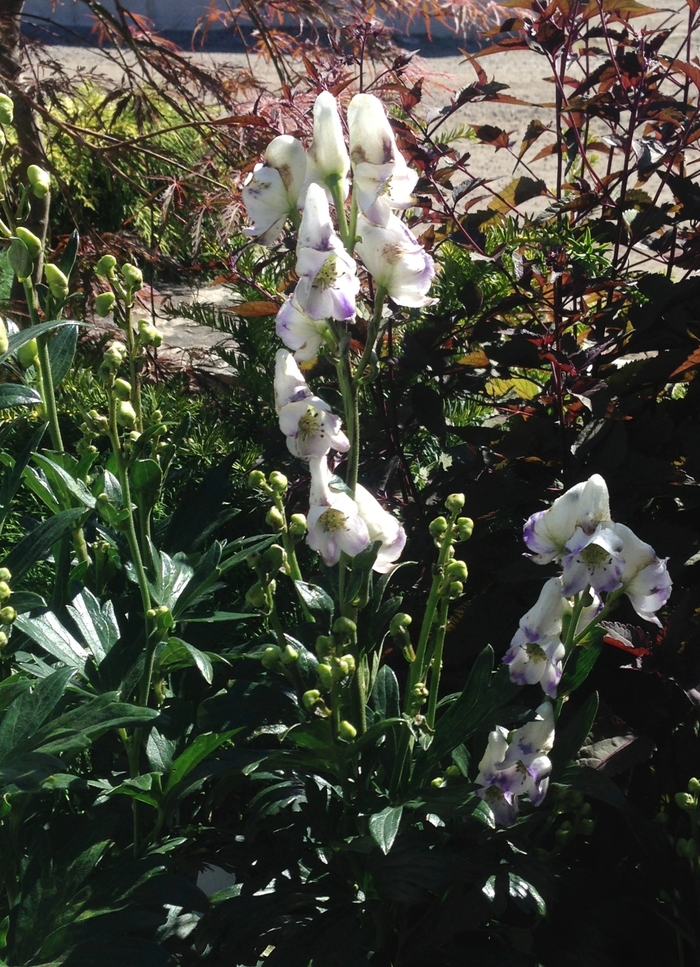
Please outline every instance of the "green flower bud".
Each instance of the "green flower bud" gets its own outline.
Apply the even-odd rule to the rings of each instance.
[[[265,648],[261,660],[263,667],[269,670],[273,668],[282,661],[282,652],[278,645],[273,645]]]
[[[15,232],[16,237],[22,241],[28,250],[30,257],[34,260],[39,256],[42,250],[42,244],[39,238],[33,233],[24,227],[19,225]]]
[[[342,661],[346,670],[346,675],[351,675],[355,673],[356,667],[355,657],[349,653],[342,657]]]
[[[412,621],[412,616],[406,613],[400,612],[395,614],[390,623],[390,634],[394,637],[401,637],[405,636],[406,632]]]
[[[347,662],[342,658],[335,658],[331,667],[333,675],[333,680],[338,683],[348,676],[349,670]]]
[[[51,179],[49,173],[42,168],[36,165],[30,165],[27,169],[27,174],[32,192],[37,198],[41,199],[49,192],[51,185]]]
[[[316,669],[319,680],[323,688],[327,690],[331,689],[333,682],[333,673],[330,665],[323,663],[318,664]]]
[[[12,100],[7,94],[0,94],[0,124],[5,125],[12,125],[13,123],[14,105]]]
[[[459,597],[463,594],[464,590],[464,584],[460,581],[452,581],[449,585],[448,593],[449,597],[453,600]]]
[[[357,730],[351,723],[346,720],[342,720],[339,724],[338,729],[338,734],[340,738],[349,741],[353,741],[357,735]]]
[[[6,625],[11,624],[15,620],[17,616],[17,612],[12,606],[6,606],[0,609],[0,623]]]
[[[353,620],[347,617],[338,617],[333,624],[332,630],[335,635],[344,635],[351,638],[355,638],[357,631],[357,625]]]
[[[660,825],[664,826],[668,825],[669,819],[668,815],[665,811],[661,811],[654,816],[654,821]]]
[[[302,697],[302,703],[307,710],[311,710],[322,701],[321,693],[316,688],[305,692]]]
[[[318,636],[316,639],[315,648],[318,659],[324,659],[335,654],[335,643],[333,638],[328,636]]]
[[[136,266],[126,262],[121,268],[121,273],[125,283],[128,288],[134,291],[140,290],[143,286],[143,276],[141,270]]]
[[[4,355],[8,352],[9,346],[9,339],[6,324],[4,318],[0,315],[0,355]]]
[[[113,292],[103,292],[96,296],[94,304],[95,313],[100,317],[104,318],[111,312],[116,302],[116,298]]]
[[[254,490],[261,489],[263,484],[265,484],[266,480],[265,474],[259,470],[250,471],[248,478],[248,484],[250,488]]]
[[[465,501],[465,495],[461,493],[453,493],[446,498],[445,505],[446,509],[452,514],[456,514],[464,507]]]
[[[593,819],[585,818],[579,821],[579,830],[583,836],[587,836],[591,835],[595,829],[595,823]]]
[[[445,779],[454,778],[458,778],[462,775],[461,771],[457,765],[453,764],[446,768],[445,773]]]
[[[36,364],[38,357],[38,348],[35,338],[20,346],[17,351],[17,359],[20,365],[23,369],[27,369]]]
[[[162,345],[163,339],[162,333],[153,325],[148,325],[143,328],[139,327],[137,339],[140,344],[144,346],[148,346],[154,348],[158,348]]]
[[[118,378],[114,381],[113,390],[117,399],[124,401],[129,400],[131,395],[132,389],[131,384],[126,380],[122,378]]]
[[[282,473],[274,470],[269,477],[269,484],[274,492],[279,493],[284,493],[288,487],[288,481],[286,476]]]
[[[442,538],[446,532],[448,526],[447,521],[444,516],[439,516],[432,521],[429,526],[429,532],[432,537],[436,539]]]
[[[675,801],[679,808],[684,811],[691,812],[697,808],[698,800],[692,794],[684,792],[680,792],[675,795]]]
[[[307,525],[305,515],[297,513],[291,516],[288,527],[289,533],[294,537],[302,537],[307,531]]]
[[[61,269],[50,263],[44,265],[44,271],[46,282],[54,298],[62,300],[68,297],[69,291],[69,284],[68,279]]]
[[[700,790],[700,781],[696,778],[691,778],[688,783],[688,792],[697,794]]]
[[[109,421],[106,416],[93,409],[86,414],[86,423],[89,429],[93,432],[100,435],[109,433]],[[101,494],[98,500],[102,497],[108,502],[108,498],[106,494]]]
[[[435,788],[439,788],[443,785],[443,781],[444,781],[442,777],[437,777],[432,779],[430,783],[431,787]]]
[[[445,569],[446,576],[456,581],[466,581],[468,574],[467,564],[461,560],[451,560],[447,565]]]
[[[274,544],[264,552],[263,557],[270,570],[274,573],[278,571],[284,567],[286,563],[287,557],[285,549],[280,544]]]
[[[461,517],[456,520],[457,536],[460,541],[465,541],[469,540],[473,533],[474,523],[471,518]]]
[[[289,644],[287,644],[283,650],[281,660],[284,665],[290,665],[298,661],[299,656],[298,651]]]
[[[6,581],[0,581],[0,601],[4,601],[8,599],[12,593],[10,588]]]
[[[246,593],[246,602],[256,609],[260,610],[267,611],[269,605],[265,590],[259,582],[256,582]]]
[[[10,582],[12,575],[8,568],[4,567],[0,567],[0,581]]]
[[[117,407],[116,413],[117,423],[121,426],[127,429],[132,429],[136,424],[136,413],[131,403],[127,401],[120,401]]]
[[[4,632],[0,632],[0,651],[6,647],[9,640],[8,635]]]
[[[109,279],[113,277],[117,262],[116,258],[110,254],[104,254],[94,266],[94,272],[97,277],[102,278]]]
[[[280,532],[285,529],[285,520],[283,515],[277,507],[271,507],[267,513],[265,519],[266,523],[273,531]]]

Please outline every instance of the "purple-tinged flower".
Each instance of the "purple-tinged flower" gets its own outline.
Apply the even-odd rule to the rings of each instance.
[[[252,225],[244,229],[244,234],[257,238],[263,245],[271,245],[281,232],[288,217],[295,212],[306,175],[307,156],[302,144],[297,139],[287,135],[282,135],[272,140],[266,150],[264,164],[257,164],[240,192]]]
[[[351,101],[348,108],[348,118],[350,154],[353,170],[353,191],[360,210],[366,218],[377,225],[387,226],[392,209],[404,209],[415,205],[415,200],[412,193],[419,175],[408,167],[397,147],[394,134],[382,104],[375,96],[368,94],[357,94]]]
[[[406,543],[406,534],[404,528],[395,517],[383,508],[370,492],[361,485],[357,485],[355,492],[355,501],[357,505],[359,514],[366,524],[371,542],[382,541],[372,569],[380,573],[386,573],[390,571],[400,556]]]
[[[350,167],[350,160],[346,146],[336,98],[329,92],[324,90],[316,99],[313,110],[314,120],[312,145],[308,153],[307,182],[313,181],[327,187],[331,179],[337,179],[341,187],[343,199],[348,195],[348,174]]]
[[[617,525],[609,522],[599,523],[592,534],[586,534],[582,527],[577,527],[573,535],[565,544],[566,553],[562,562],[563,566],[562,581],[564,595],[568,597],[577,593],[589,586],[599,593],[617,590],[621,585],[621,576],[624,564],[624,559],[622,554],[623,542],[617,531]]]
[[[554,698],[562,674],[565,648],[561,640],[562,625],[565,603],[562,593],[561,578],[551,578],[543,587],[537,602],[521,619],[518,628],[502,661],[509,666],[509,676],[512,681],[522,685],[539,683],[547,696]]]
[[[294,354],[294,358],[299,362],[309,361],[315,358],[319,350],[326,343],[327,323],[325,319],[314,319],[305,313],[297,301],[295,293],[283,303],[276,317],[276,333],[282,341]]]
[[[338,562],[343,552],[353,557],[365,550],[370,544],[368,528],[358,511],[357,504],[347,493],[330,490],[330,474],[325,457],[310,460],[311,478],[310,507],[307,516],[308,533],[306,539],[309,547],[318,552],[326,565],[331,566]]]
[[[614,524],[615,530],[622,540],[621,555],[624,561],[621,577],[621,584],[624,592],[628,597],[636,613],[645,620],[662,625],[655,612],[667,603],[672,587],[672,581],[667,569],[666,559],[658,558],[653,548],[637,537],[631,529],[622,524]]]
[[[296,305],[310,317],[317,320],[328,319],[347,320],[353,317],[355,310],[355,298],[359,288],[354,259],[346,252],[340,239],[335,232],[330,214],[328,201],[324,189],[316,183],[311,183],[307,190],[303,214],[298,237],[296,271],[300,278],[295,291]]]
[[[306,401],[313,396],[311,391],[292,354],[286,349],[279,349],[276,354],[275,361],[275,372],[273,385],[276,411],[278,416],[284,406],[294,402]]]
[[[545,564],[561,558],[567,553],[565,545],[570,541],[579,527],[586,535],[592,534],[601,523],[610,522],[609,497],[606,483],[600,475],[594,474],[585,482],[579,483],[554,500],[550,508],[533,514],[524,525],[524,540],[531,553],[532,560],[539,564]]]
[[[385,289],[392,300],[400,305],[410,307],[421,307],[431,304],[432,300],[427,295],[435,274],[434,262],[430,256],[422,247],[414,235],[400,220],[396,215],[390,215],[385,226],[377,226],[359,213],[357,222],[358,242],[355,249],[377,284]]]
[[[489,804],[494,815],[495,822],[500,825],[512,825],[519,812],[518,796],[526,795],[535,807],[542,802],[547,792],[551,770],[551,762],[546,754],[552,749],[554,738],[554,723],[552,705],[548,702],[543,702],[536,711],[536,719],[517,730],[510,736],[505,728],[498,726],[489,734],[487,748],[480,763],[476,783],[483,788],[477,790],[477,794]]]
[[[349,450],[349,440],[341,428],[341,418],[332,413],[330,406],[321,398],[312,394],[292,355],[287,350],[281,349],[276,353],[276,368],[274,385],[276,406],[280,427],[287,439],[288,448],[294,456],[307,460],[325,456],[331,448],[343,452]]]

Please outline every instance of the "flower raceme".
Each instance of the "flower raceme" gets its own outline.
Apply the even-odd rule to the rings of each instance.
[[[276,408],[281,431],[285,434],[290,452],[295,456],[306,460],[323,457],[332,449],[342,452],[349,450],[349,440],[342,430],[340,417],[332,413],[330,406],[319,397],[312,394],[291,353],[283,349],[277,351],[274,388]]]
[[[567,650],[561,639],[564,614],[575,606],[579,615],[576,628],[569,628],[568,641],[572,647],[576,639],[604,607],[605,599],[598,596],[625,593],[640,618],[661,625],[656,613],[668,600],[673,585],[664,560],[659,558],[652,547],[638,538],[630,528],[611,520],[607,485],[600,475],[593,475],[589,480],[576,485],[556,499],[549,509],[532,515],[524,525],[524,540],[530,551],[530,556],[537,564],[560,563],[562,575],[545,583],[537,603],[520,621],[519,627],[503,660],[508,665],[511,679],[521,684],[539,683],[549,697],[555,698]],[[592,599],[593,604],[582,608],[583,602]]]
[[[490,806],[496,823],[500,825],[512,825],[519,812],[519,797],[526,795],[534,806],[540,805],[546,795],[552,766],[547,753],[552,749],[554,742],[554,718],[552,704],[546,701],[537,708],[535,720],[529,722],[509,735],[505,728],[498,726],[489,734],[486,752],[479,764],[479,773],[475,781],[479,787],[477,794]]]

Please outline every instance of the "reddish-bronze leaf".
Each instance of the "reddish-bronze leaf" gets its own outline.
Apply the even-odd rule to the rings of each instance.
[[[229,310],[242,317],[262,317],[274,315],[278,312],[279,306],[274,302],[263,300],[258,301],[251,301],[233,305]]]
[[[521,145],[518,157],[520,159],[531,146],[548,128],[540,120],[534,119],[530,121]]]
[[[671,373],[669,378],[672,378],[694,367],[700,366],[700,347],[692,352],[688,358],[678,367]]]

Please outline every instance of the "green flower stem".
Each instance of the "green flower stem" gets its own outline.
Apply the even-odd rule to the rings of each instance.
[[[53,449],[61,454],[64,449],[60,429],[52,376],[50,359],[46,334],[41,334],[36,338],[40,368],[40,387],[43,404],[48,422]],[[23,284],[31,325],[39,325],[38,305],[36,291],[31,279],[23,279]]]
[[[326,184],[331,194],[335,208],[338,225],[339,234],[347,252],[352,255],[355,245],[354,232],[351,236],[345,208],[345,202],[341,187],[341,179],[339,175],[331,175],[326,180]]]
[[[132,399],[136,416],[136,429],[139,433],[143,433],[143,419],[140,381],[137,366],[137,359],[135,339],[131,321],[132,303],[125,304],[124,315],[124,330],[128,354],[130,373],[130,381],[132,389]]]
[[[448,595],[442,595],[438,603],[435,639],[431,661],[431,671],[428,704],[426,719],[428,727],[432,730],[434,727],[442,665],[444,646],[448,621],[450,600]]]
[[[601,610],[585,627],[580,633],[576,634],[573,640],[573,645],[578,645],[595,626],[603,620],[612,609],[612,608],[623,592],[622,588],[608,594],[606,602]]]
[[[366,342],[363,354],[354,374],[354,380],[355,384],[360,383],[368,366],[372,354],[375,350],[376,344],[381,331],[382,310],[387,297],[387,289],[378,283],[375,292],[373,315],[368,327]]]
[[[305,618],[309,623],[315,623],[315,619],[307,605],[298,587],[297,582],[303,582],[303,577],[296,554],[295,542],[289,531],[284,501],[281,493],[273,492],[274,505],[281,515],[284,522],[284,528],[279,532],[286,555],[287,565],[287,573],[294,583],[297,596]]]
[[[129,479],[120,442],[116,415],[117,405],[116,395],[112,391],[109,395],[109,434],[122,492],[122,501],[127,514],[125,522],[125,534],[136,573],[144,614],[146,649],[145,664],[139,687],[138,700],[141,705],[146,706],[149,698],[152,680],[155,655],[158,639],[152,634],[150,614],[151,608],[150,591],[135,527]]]
[[[581,592],[575,595],[573,611],[570,619],[564,644],[566,651],[568,657],[574,646],[574,641],[576,628],[582,611],[585,594]]]
[[[368,672],[366,655],[357,658],[357,664],[355,673],[352,683],[356,717],[355,719],[358,724],[358,731],[360,735],[364,735],[367,730],[366,701],[367,695],[366,696],[367,672]]]

